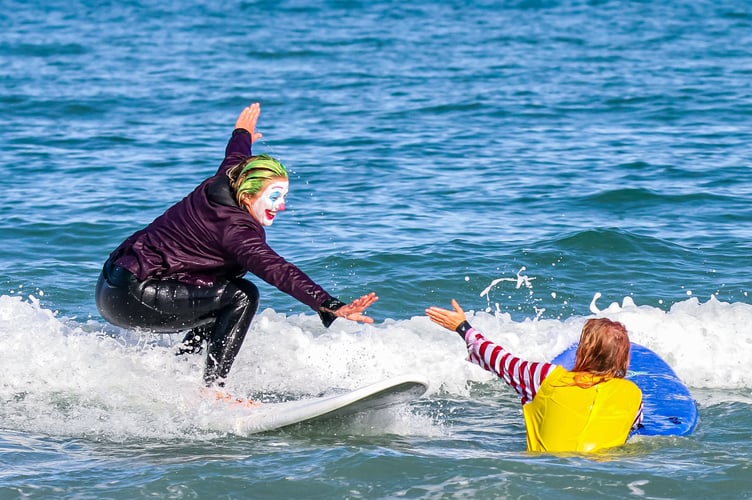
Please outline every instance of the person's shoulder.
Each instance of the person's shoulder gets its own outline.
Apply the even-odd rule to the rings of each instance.
[[[608,381],[608,383],[614,386],[618,386],[618,390],[623,393],[629,395],[633,397],[642,397],[642,392],[640,388],[632,381],[625,378],[614,378]]]
[[[238,208],[232,209],[228,207],[226,225],[225,229],[227,236],[233,239],[244,240],[255,239],[265,241],[265,230],[262,225],[257,222],[252,216],[242,209]]]
[[[627,383],[630,388],[631,391],[639,394],[642,395],[642,392],[638,385],[631,380],[623,379],[622,380]]]

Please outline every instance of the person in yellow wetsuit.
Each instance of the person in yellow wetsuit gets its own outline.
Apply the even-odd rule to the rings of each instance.
[[[625,444],[631,430],[638,427],[642,420],[642,393],[633,382],[625,379],[629,362],[630,342],[626,328],[620,323],[604,318],[588,319],[583,327],[572,372],[552,363],[527,361],[515,356],[499,345],[487,339],[470,325],[460,305],[453,298],[451,310],[431,306],[425,310],[428,317],[437,324],[460,334],[466,342],[470,361],[499,376],[520,395],[526,427],[528,451],[543,452],[591,452]]]

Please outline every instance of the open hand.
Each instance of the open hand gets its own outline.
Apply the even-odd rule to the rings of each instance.
[[[426,315],[435,323],[452,331],[456,331],[457,327],[465,321],[466,321],[466,316],[463,310],[455,299],[451,299],[451,304],[454,310],[452,311],[434,306],[429,307],[425,311]]]
[[[251,137],[252,143],[263,137],[261,133],[256,131],[255,129],[258,118],[260,114],[260,104],[257,102],[248,106],[242,110],[236,121],[235,128],[245,129],[250,133]]]
[[[328,310],[338,317],[342,317],[351,320],[366,323],[373,323],[374,319],[364,315],[363,312],[379,299],[374,292],[370,293],[352,301],[351,303],[345,305],[334,311]]]

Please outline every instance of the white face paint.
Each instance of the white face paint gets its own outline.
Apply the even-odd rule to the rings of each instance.
[[[288,194],[289,182],[281,180],[274,180],[255,197],[251,200],[250,213],[255,219],[264,226],[271,226],[277,213],[285,210],[285,196]]]

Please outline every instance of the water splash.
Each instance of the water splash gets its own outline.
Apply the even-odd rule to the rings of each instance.
[[[486,296],[487,304],[486,312],[491,312],[491,301],[490,294],[491,290],[501,283],[506,282],[511,282],[515,283],[515,290],[519,290],[524,286],[528,291],[525,301],[532,304],[536,320],[541,318],[546,309],[537,306],[534,296],[532,281],[537,278],[521,274],[528,269],[523,265],[518,271],[515,278],[502,277],[494,280],[479,294],[482,297]],[[494,305],[496,313],[501,313],[501,307],[499,303],[495,301]],[[517,308],[522,309],[521,306]]]
[[[120,330],[92,320],[81,322],[59,317],[32,297],[0,296],[0,350],[5,357],[0,379],[0,426],[14,430],[119,440],[131,436],[142,438],[205,438],[232,432],[234,412],[201,394],[202,356],[174,356],[174,345],[181,337]],[[320,394],[332,388],[354,388],[392,376],[417,371],[431,383],[427,398],[469,398],[472,385],[488,383],[501,389],[501,383],[489,373],[465,361],[465,346],[458,336],[433,324],[424,316],[365,325],[338,320],[329,330],[323,328],[315,315],[286,315],[267,309],[258,314],[228,380],[227,390],[242,397],[254,397],[273,394],[294,398]],[[695,297],[673,305],[669,311],[637,305],[630,296],[604,309],[596,307],[601,294],[595,294],[590,312],[625,323],[633,340],[659,353],[690,387],[713,389],[716,398],[752,389],[752,375],[745,367],[752,355],[752,304],[719,302],[715,297],[702,304]],[[508,313],[468,311],[469,321],[491,339],[530,360],[550,360],[577,339],[586,317],[514,320]],[[441,428],[425,415],[394,411],[394,422],[381,424],[389,428],[403,426],[411,432],[439,433]]]

